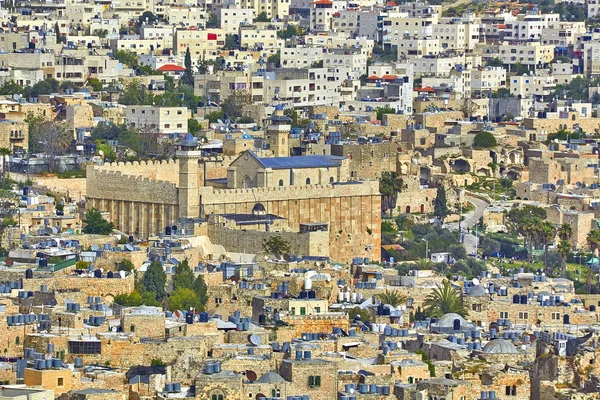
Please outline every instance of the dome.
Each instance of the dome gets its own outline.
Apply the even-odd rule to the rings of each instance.
[[[266,210],[264,206],[260,203],[256,203],[252,210],[252,215],[256,215],[254,216],[261,215],[266,215]]]
[[[483,353],[490,354],[514,354],[518,353],[518,352],[514,345],[510,341],[502,339],[494,339],[487,343],[482,349]]]
[[[477,285],[470,288],[468,293],[467,295],[471,297],[486,297],[489,295],[488,294],[485,288],[481,286]]]
[[[454,313],[448,313],[441,317],[436,323],[437,327],[453,328],[454,326],[454,320],[458,319],[460,321],[461,327],[468,327],[469,323],[462,317],[458,314]]]

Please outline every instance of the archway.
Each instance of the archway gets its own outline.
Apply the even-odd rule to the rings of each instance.
[[[406,206],[405,211],[406,214],[410,214],[411,209],[410,206]]]
[[[431,177],[431,170],[430,172],[429,168],[421,167],[420,170],[420,176],[419,174],[420,180],[420,184],[423,185],[429,184]]]
[[[421,204],[420,207],[420,213],[424,213],[425,212],[425,208],[424,204]]]
[[[466,160],[462,159],[456,159],[452,165],[452,170],[455,172],[470,172],[470,168],[471,169],[469,164]]]
[[[513,152],[509,154],[509,160],[510,164],[514,164],[518,163],[517,158],[518,160],[518,155],[514,152]]]

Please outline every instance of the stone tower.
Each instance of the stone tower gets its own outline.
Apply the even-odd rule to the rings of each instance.
[[[198,181],[199,171],[199,160],[201,156],[201,152],[197,149],[198,143],[194,137],[188,133],[183,140],[177,143],[177,148],[176,155],[179,161],[179,184],[178,188],[179,208],[179,219],[187,219],[198,218],[200,215],[200,207]]]
[[[291,128],[291,119],[283,114],[283,105],[276,105],[274,114],[269,119],[270,122],[267,128],[267,133],[269,140],[270,148],[275,157],[282,157],[289,156],[289,135]]]

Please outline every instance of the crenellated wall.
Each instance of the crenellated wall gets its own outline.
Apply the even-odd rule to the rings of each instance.
[[[256,202],[262,203],[268,212],[287,219],[292,230],[298,231],[302,223],[319,222],[328,224],[330,257],[336,261],[348,261],[353,257],[369,257],[375,260],[380,259],[381,229],[381,199],[377,180],[329,185],[311,185],[241,189],[218,189],[200,184],[199,193],[201,208],[199,217],[211,214],[237,213],[250,214]],[[179,213],[179,200],[177,184],[172,180],[154,180],[152,176],[166,178],[174,176],[173,172],[159,171],[161,166],[168,170],[178,167],[177,161],[109,164],[101,167],[87,167],[87,207],[109,212],[111,220],[116,228],[139,238],[144,238],[162,231],[165,226],[175,224]],[[223,166],[230,160],[223,160]],[[129,171],[138,174],[130,176]]]

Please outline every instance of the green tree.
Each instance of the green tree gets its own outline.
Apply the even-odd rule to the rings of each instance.
[[[565,262],[568,256],[571,252],[572,250],[572,246],[568,240],[563,239],[562,238],[557,245],[557,250]]]
[[[397,111],[388,104],[387,103],[384,107],[380,107],[376,108],[376,119],[378,120],[382,120],[384,114],[395,114],[396,112]]]
[[[104,219],[99,211],[95,209],[91,209],[86,213],[86,217],[83,222],[86,224],[82,231],[87,234],[92,234],[107,235],[111,233],[114,229],[114,224]]]
[[[92,87],[93,91],[98,92],[102,91],[104,87],[104,85],[99,79],[95,78],[89,78],[88,81],[88,86]]]
[[[387,304],[395,308],[402,304],[406,302],[406,297],[398,290],[387,290],[383,293],[377,294],[376,296],[383,304]]]
[[[127,307],[135,307],[143,305],[150,306],[160,306],[160,302],[157,301],[152,294],[146,291],[145,290],[141,292],[136,289],[132,293],[128,294],[123,294],[115,296],[114,303]]]
[[[444,280],[442,285],[432,290],[432,291],[426,298],[424,302],[425,312],[429,317],[438,318],[449,313],[455,313],[464,317],[468,314],[468,312],[464,304],[460,291],[453,287],[451,283],[447,280]]]
[[[202,128],[198,120],[194,118],[190,118],[189,120],[188,118],[188,132],[194,136],[198,135],[197,134],[201,129]]]
[[[192,308],[198,311],[203,311],[204,307],[196,294],[192,289],[186,288],[178,288],[173,291],[170,296],[168,300],[168,309],[172,311],[179,310],[188,310]]]
[[[368,310],[360,308],[358,306],[348,310],[348,316],[350,320],[351,321],[352,321],[358,316],[360,316],[360,320],[364,323],[365,322],[370,322],[372,321],[372,317]]]
[[[280,236],[273,236],[263,241],[263,253],[270,255],[277,255],[281,256],[282,255],[289,254],[291,250],[290,244]]]
[[[75,89],[75,85],[72,81],[68,80],[65,80],[60,83],[59,88],[63,93],[67,91],[68,90],[73,90]]]
[[[60,31],[59,23],[57,21],[54,26],[55,35],[56,39],[56,44],[60,44],[62,43],[62,39]]]
[[[401,191],[403,186],[403,181],[396,172],[383,171],[379,184],[379,190],[381,195],[382,213],[385,214],[388,210],[391,217],[396,205],[398,195]]]
[[[465,247],[461,244],[455,244],[448,247],[448,251],[453,259],[456,260],[466,259],[467,257],[467,253]]]
[[[244,109],[251,103],[250,96],[246,90],[235,90],[221,103],[221,107],[224,113],[233,121],[240,117],[242,117]]]
[[[237,44],[235,38],[236,37],[232,34],[226,34],[224,48],[230,50],[236,49],[237,48]]]
[[[501,67],[505,66],[504,65],[501,59],[497,57],[496,57],[491,60],[487,62],[486,61],[486,66]]]
[[[523,238],[523,246],[526,251],[528,242],[532,248],[535,240],[538,236],[538,229],[542,221],[544,221],[547,217],[547,212],[543,208],[531,205],[526,205],[519,207],[513,207],[508,214],[508,221],[509,229]]]
[[[268,18],[267,13],[263,11],[256,16],[255,21],[258,22],[264,22],[268,23],[271,22],[271,18]]]
[[[208,289],[206,284],[202,275],[198,275],[194,281],[193,288],[195,292],[202,304],[206,304],[208,300]]]
[[[552,223],[548,221],[543,221],[539,226],[538,232],[540,240],[544,246],[544,262],[547,272],[552,271],[548,267],[547,263],[548,261],[548,256],[549,246],[556,236],[556,229]]]
[[[271,63],[274,64],[275,68],[279,68],[281,64],[281,61],[280,50],[277,50],[277,52],[269,56],[268,55],[267,62],[271,64]]]
[[[101,150],[104,161],[111,162],[116,160],[116,153],[111,145],[109,145],[106,141],[96,140],[96,148],[98,152],[99,155]]]
[[[588,90],[592,83],[590,79],[586,77],[581,76],[577,76],[571,80],[568,84],[560,84],[556,85],[554,92],[552,96],[557,97],[561,99],[565,97],[580,101],[589,101],[589,92]]]
[[[151,366],[155,367],[159,367],[166,366],[166,364],[159,358],[153,358],[151,361]]]
[[[216,14],[214,11],[210,11],[207,16],[206,28],[218,28],[218,19]]]
[[[148,267],[146,271],[143,276],[142,282],[145,289],[146,290],[154,295],[154,298],[159,301],[163,300],[166,294],[166,288],[165,290],[166,281],[166,274],[161,263],[157,261],[153,261]]]
[[[173,277],[173,288],[176,289],[182,288],[193,289],[194,285],[194,274],[192,270],[189,265],[187,257],[183,261],[178,264],[175,268],[175,273]]]
[[[600,230],[594,229],[587,234],[586,241],[593,254],[596,255],[597,251],[600,246]]]
[[[573,231],[571,225],[568,223],[564,223],[558,228],[557,233],[558,235],[561,240],[567,240],[567,241],[571,238]]]
[[[295,25],[288,24],[285,29],[282,30],[277,32],[277,36],[282,39],[290,39],[296,36],[299,36],[303,35],[303,31],[298,27]]]
[[[124,65],[126,65],[131,68],[134,68],[138,66],[137,54],[132,52],[128,50],[118,50],[113,53],[114,58]]]
[[[473,148],[478,149],[488,149],[497,146],[497,142],[495,136],[487,131],[483,131],[476,134],[473,143]]]
[[[0,87],[0,95],[10,95],[19,94],[23,92],[23,87],[22,85],[18,85],[14,80],[8,80],[3,83]]]
[[[187,47],[186,50],[184,61],[185,71],[182,75],[181,78],[181,83],[186,85],[190,85],[193,86],[194,84],[194,78],[192,66],[191,55],[189,47]]]
[[[131,260],[124,258],[118,262],[116,266],[118,271],[125,271],[129,272],[135,270],[134,264]]]
[[[12,153],[10,149],[6,147],[2,147],[1,149],[0,147],[0,155],[2,158],[2,175],[1,175],[3,179],[7,177],[7,159]]]
[[[440,221],[443,225],[444,220],[449,213],[449,210],[447,205],[446,192],[444,186],[440,185],[437,190],[436,197],[434,201],[434,214]]]
[[[158,22],[158,17],[155,15],[150,11],[145,11],[138,19],[138,25],[140,26],[144,24],[145,23],[149,25],[153,25],[157,20]]]
[[[564,271],[566,266],[565,261],[562,256],[558,251],[550,251],[546,257],[545,264],[545,268],[547,276],[564,276]]]

